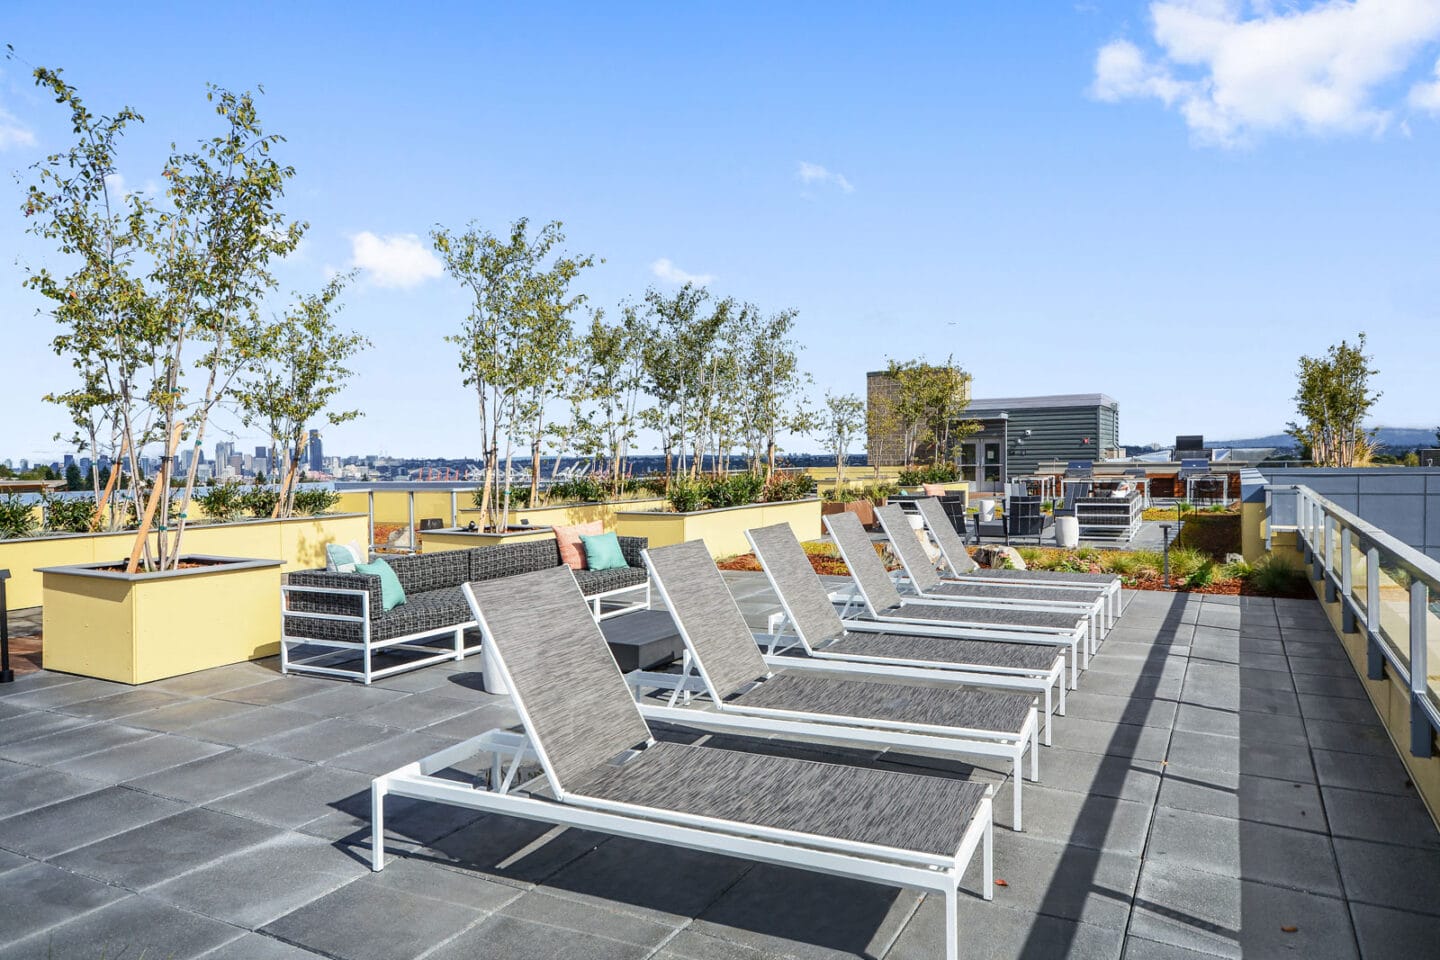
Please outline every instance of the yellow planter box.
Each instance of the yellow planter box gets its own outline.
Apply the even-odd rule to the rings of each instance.
[[[424,531],[421,535],[420,554],[428,554],[506,544],[510,544],[554,538],[554,531],[549,527],[532,527],[522,530],[512,530],[504,533],[494,532],[469,531],[462,528],[450,528]]]
[[[46,669],[130,684],[138,684],[232,663],[275,655],[279,650],[281,560],[189,555],[185,558],[215,564],[170,572],[129,574],[94,568],[110,563],[43,568],[44,609],[43,613],[44,663]]]
[[[755,504],[686,513],[653,511],[643,512],[622,511],[617,513],[616,532],[621,535],[646,537],[651,547],[665,546],[692,540],[703,540],[713,557],[719,558],[749,552],[750,547],[743,533],[748,529],[787,522],[801,541],[816,539],[821,535],[821,519],[820,500],[812,498],[807,500]]]
[[[368,524],[365,514],[328,514],[314,517],[298,517],[281,520],[251,520],[222,524],[188,526],[181,548],[188,553],[281,560],[284,572],[325,566],[325,545],[332,543],[367,542]],[[42,600],[41,568],[104,562],[128,555],[135,536],[134,531],[96,534],[65,534],[48,537],[0,540],[0,568],[12,571],[7,600],[12,610],[40,605]]]

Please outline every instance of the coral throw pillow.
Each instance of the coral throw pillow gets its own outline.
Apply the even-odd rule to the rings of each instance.
[[[922,485],[924,495],[932,497],[942,497],[946,495],[946,487],[942,484],[938,484],[926,483]]]
[[[603,532],[603,522],[598,520],[572,526],[555,526],[554,530],[562,563],[576,570],[586,569],[586,555],[582,545],[581,536],[596,536]]]

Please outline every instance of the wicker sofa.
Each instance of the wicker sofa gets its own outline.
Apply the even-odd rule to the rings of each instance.
[[[555,539],[436,553],[386,557],[406,593],[406,603],[384,612],[379,576],[311,570],[286,574],[282,588],[281,671],[306,672],[370,682],[375,679],[444,660],[458,660],[481,649],[478,627],[460,587],[467,582],[494,579],[557,566],[561,563]],[[575,578],[598,620],[650,606],[650,581],[641,554],[649,541],[639,537],[618,537],[627,565],[624,569],[574,571]],[[376,666],[375,655],[384,652],[386,661]]]

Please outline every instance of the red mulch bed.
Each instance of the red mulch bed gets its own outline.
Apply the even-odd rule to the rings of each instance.
[[[848,569],[840,558],[806,554],[817,574],[825,575],[848,576]],[[763,568],[753,554],[743,554],[717,561],[717,567],[722,570],[747,571],[761,571]]]

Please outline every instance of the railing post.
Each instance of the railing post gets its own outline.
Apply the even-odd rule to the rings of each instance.
[[[1312,517],[1316,520],[1312,543],[1312,580],[1321,581],[1325,577],[1326,551],[1324,545],[1320,543],[1321,538],[1328,529],[1329,518],[1319,506],[1315,505],[1312,510]]]
[[[1310,505],[1308,499],[1302,491],[1296,488],[1296,521],[1298,545],[1302,550],[1303,562],[1309,564],[1313,558],[1309,513]]]
[[[8,614],[8,603],[6,591],[6,582],[10,576],[10,572],[7,568],[0,571],[0,683],[10,683],[14,681],[14,674],[10,666],[9,649]]]
[[[1433,729],[1424,702],[1427,695],[1428,674],[1427,665],[1427,651],[1428,587],[1422,580],[1412,580],[1409,591],[1409,617],[1411,718],[1411,752],[1414,757],[1427,758],[1433,755]]]
[[[375,523],[375,494],[373,489],[367,491],[368,509],[368,537],[369,539],[366,550],[366,562],[369,562],[369,554],[374,551],[375,537],[374,525]]]
[[[1334,533],[1337,522],[1333,517],[1327,515],[1322,535],[1324,537],[1323,570],[1325,588],[1324,593],[1325,603],[1336,603],[1337,596],[1335,570],[1336,566],[1333,547]]]
[[[1376,681],[1384,680],[1384,657],[1380,647],[1381,614],[1380,609],[1380,556],[1378,548],[1372,546],[1367,552],[1366,572],[1367,582],[1366,594],[1367,678]]]
[[[1351,634],[1356,633],[1356,619],[1353,607],[1353,579],[1352,532],[1348,526],[1341,528],[1341,583],[1342,629],[1344,633]]]

